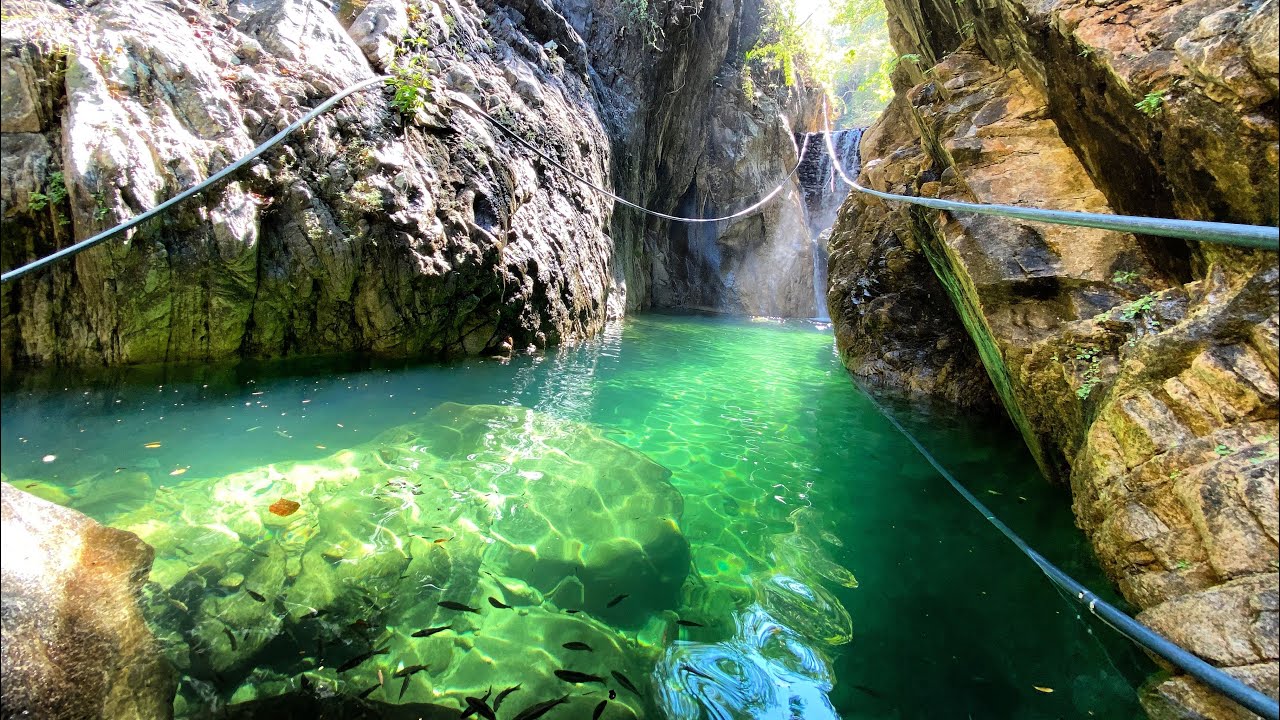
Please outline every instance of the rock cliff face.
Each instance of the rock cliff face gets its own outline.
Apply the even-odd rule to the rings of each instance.
[[[404,124],[375,90],[321,118],[279,151],[206,197],[138,230],[128,241],[107,244],[64,265],[4,287],[5,363],[98,364],[361,350],[433,354],[476,353],[512,335],[522,347],[590,334],[604,322],[609,260],[608,203],[509,148],[477,119],[440,108]],[[190,186],[268,137],[322,98],[374,73],[336,16],[305,0],[231,3],[223,12],[196,4],[104,3],[71,11],[40,3],[22,5],[5,40],[6,96],[26,97],[34,112],[4,121],[6,268],[111,226]],[[607,177],[608,140],[589,112],[582,72],[548,56],[502,12],[490,17],[469,3],[421,12],[398,31],[434,48],[426,62],[456,85],[506,109],[506,118],[519,130],[538,133],[576,171],[599,182]]]
[[[858,196],[846,203],[833,235],[829,303],[843,357],[853,373],[963,403],[987,394],[969,359],[977,355],[993,389],[1048,477],[1071,483],[1077,519],[1126,597],[1144,610],[1139,619],[1271,695],[1276,695],[1277,499],[1277,293],[1280,283],[1275,253],[924,210]],[[1266,224],[1277,223],[1276,4],[1022,2],[1011,0],[989,4],[890,1],[890,31],[902,60],[895,75],[896,99],[863,143],[864,185],[901,194],[1068,209]],[[1153,717],[1243,717],[1239,711],[1183,676],[1150,683],[1143,700]]]
[[[620,194],[657,211],[688,217],[718,217],[742,209],[785,180],[798,161],[793,133],[820,127],[821,95],[816,87],[775,87],[748,93],[744,90],[742,57],[760,35],[762,0],[710,0],[692,5],[669,1],[648,3],[662,22],[651,30],[619,5],[566,1],[568,19],[588,43],[610,133],[615,139],[615,179]],[[808,316],[813,312],[812,257],[804,227],[805,211],[799,183],[793,179],[762,213],[723,223],[692,225],[674,223],[620,208],[614,215],[613,233],[618,240],[618,278],[626,286],[628,307],[675,306],[769,315]]]
[[[465,94],[581,176],[661,209],[717,208],[777,183],[794,159],[789,132],[775,117],[782,106],[801,117],[806,95],[789,91],[747,99],[736,86],[706,103],[716,77],[755,40],[759,3],[726,3],[703,11],[677,3],[648,3],[644,14],[612,3],[463,0],[376,0],[347,4],[336,14],[313,0],[237,0],[230,2],[108,2],[67,7],[43,0],[20,0],[5,8],[0,206],[6,224],[0,262],[7,270],[134,216],[224,167],[335,92],[397,63],[431,79],[416,113],[393,107],[393,89],[365,91],[317,120],[227,183],[121,239],[2,288],[0,360],[4,367],[53,364],[76,366],[359,351],[422,356],[476,354],[505,344],[542,346],[589,336],[628,307],[702,303],[687,290],[701,270],[672,229],[631,212],[614,217],[612,202],[536,159],[450,100],[449,92]],[[722,244],[740,255],[724,263],[725,306],[781,314],[812,295],[808,256],[795,258],[797,282],[759,297],[751,294],[772,257],[791,251],[784,232],[800,210],[790,201],[735,234],[730,227]],[[759,123],[728,127],[743,103],[757,107]],[[668,88],[674,69],[690,69],[687,85]]]

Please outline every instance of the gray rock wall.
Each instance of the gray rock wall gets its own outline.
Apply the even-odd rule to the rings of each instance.
[[[712,268],[691,253],[668,224],[622,209],[530,155],[475,117],[453,107],[443,89],[465,93],[583,177],[658,210],[677,211],[685,197],[697,197],[696,210],[719,211],[774,186],[795,161],[782,115],[812,124],[813,95],[784,89],[746,99],[736,80],[723,81],[758,34],[759,4],[723,2],[701,10],[672,2],[652,2],[643,18],[613,3],[468,0],[354,2],[335,14],[316,0],[238,0],[226,3],[110,1],[68,9],[47,0],[14,0],[2,44],[4,109],[0,149],[1,266],[12,268],[94,234],[154,206],[230,163],[339,89],[417,55],[435,85],[424,110],[409,118],[390,107],[391,89],[363,92],[315,121],[230,181],[124,237],[0,289],[0,363],[3,367],[108,365],[360,351],[431,357],[482,353],[507,344],[538,347],[589,336],[628,308],[705,304],[697,293],[703,280],[726,310],[809,315],[812,292],[809,247],[790,231],[804,215],[794,187],[766,213],[721,230],[725,268]]]
[[[317,120],[230,182],[120,240],[3,288],[4,364],[111,364],[352,351],[430,355],[478,353],[511,337],[519,347],[588,336],[604,323],[612,248],[608,235],[610,203],[521,153],[477,119],[439,105],[411,120],[390,109],[382,91],[366,92]],[[3,263],[8,268],[143,211],[221,168],[336,91],[375,72],[336,16],[312,0],[256,0],[209,8],[197,3],[107,2],[69,12],[45,3],[18,4],[4,39],[5,94],[27,97],[37,110],[6,121],[3,136],[5,241]],[[500,9],[491,16],[467,1],[416,11],[406,42],[429,48],[427,66],[437,78],[448,75],[583,176],[608,185],[610,149],[581,73],[541,45],[547,40]],[[67,199],[32,207],[33,192],[53,197],[60,177]]]

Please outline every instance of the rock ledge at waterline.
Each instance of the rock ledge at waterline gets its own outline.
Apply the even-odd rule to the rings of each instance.
[[[99,717],[117,720],[157,720],[171,717],[177,678],[145,623],[138,596],[152,566],[153,550],[132,533],[103,526],[80,513],[23,492],[6,482],[0,485],[0,509],[2,568],[2,700],[5,716],[63,720]]]

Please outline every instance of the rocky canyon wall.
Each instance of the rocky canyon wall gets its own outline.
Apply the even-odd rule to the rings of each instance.
[[[7,3],[4,39],[0,266],[9,269],[104,230],[161,202],[229,164],[330,95],[398,64],[429,84],[396,108],[396,88],[366,90],[319,118],[223,185],[114,241],[0,289],[0,363],[3,367],[112,365],[360,351],[437,358],[585,339],[629,307],[703,304],[694,292],[706,268],[671,227],[614,204],[539,160],[457,105],[454,94],[464,94],[580,176],[658,210],[713,209],[778,183],[796,157],[782,115],[803,119],[816,96],[786,89],[747,98],[737,82],[723,79],[759,34],[760,2],[625,4],[567,0],[556,7],[542,0],[372,0],[342,4],[337,12],[314,0],[104,2],[66,6],[45,0]],[[789,257],[803,286],[752,297],[777,250],[770,245],[801,208],[791,201],[728,229],[723,246],[745,248],[725,264],[724,305],[773,313],[800,298],[811,307],[810,259]],[[751,106],[755,120],[738,119]]]
[[[843,358],[854,375],[965,405],[996,395],[1048,477],[1071,483],[1077,520],[1124,595],[1142,610],[1139,620],[1274,697],[1277,693],[1277,436],[1277,255],[1271,252],[926,210],[857,195],[845,204],[833,234],[828,302]],[[970,201],[1274,225],[1277,221],[1277,51],[1275,3],[1186,2],[970,2],[890,0],[890,32],[901,58],[894,76],[896,99],[864,139],[862,183],[883,191]],[[1248,717],[1231,704],[1177,673],[1148,683],[1142,698],[1152,717]]]

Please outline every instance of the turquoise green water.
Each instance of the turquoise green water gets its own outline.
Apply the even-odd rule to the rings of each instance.
[[[935,474],[848,380],[823,327],[702,317],[641,316],[588,343],[539,356],[438,365],[363,365],[358,361],[129,372],[126,378],[35,380],[4,394],[1,466],[7,481],[139,534],[158,550],[145,605],[161,645],[183,674],[175,709],[184,717],[315,717],[321,708],[340,717],[458,717],[471,698],[490,709],[501,690],[518,686],[495,711],[504,720],[566,695],[544,718],[587,718],[604,701],[603,718],[1130,718],[1139,716],[1134,687],[1150,669],[1132,650],[1083,621],[1038,572]],[[1071,520],[1068,496],[1043,482],[1010,426],[899,404],[893,410],[1005,521],[1071,574],[1098,589],[1106,585]],[[281,517],[269,508],[283,498],[299,508]]]

